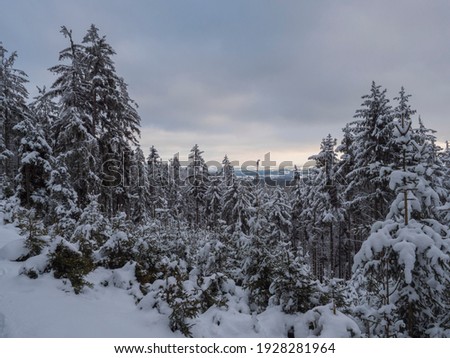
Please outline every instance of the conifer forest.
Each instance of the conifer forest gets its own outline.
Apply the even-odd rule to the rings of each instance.
[[[261,331],[273,316],[282,321],[276,334],[281,337],[324,336],[331,325],[341,327],[327,334],[343,337],[450,337],[450,147],[437,144],[436,133],[416,112],[412,88],[393,89],[394,96],[388,97],[387,90],[376,82],[368,83],[354,114],[342,130],[339,140],[325,131],[308,168],[295,166],[288,178],[257,163],[257,170],[243,171],[224,153],[223,162],[213,171],[200,144],[193,143],[186,163],[178,157],[161,158],[156,147],[140,148],[140,118],[138,106],[129,94],[126,81],[117,73],[114,62],[115,50],[93,24],[80,40],[66,27],[60,28],[67,47],[55,53],[55,64],[49,68],[54,80],[50,87],[39,87],[39,95],[30,99],[27,88],[31,79],[16,66],[18,55],[0,45],[0,207],[3,230],[16,230],[18,241],[4,245],[5,231],[0,231],[0,275],[3,265],[16,264],[15,279],[27,286],[50,281],[75,300],[113,288],[132,298],[134,309],[144,318],[153,312],[168,332],[180,336],[205,336],[200,326],[225,327],[228,320],[245,316],[250,330]],[[2,337],[2,317],[9,317],[0,304],[0,333]]]

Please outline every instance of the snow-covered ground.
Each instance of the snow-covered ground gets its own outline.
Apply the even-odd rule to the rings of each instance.
[[[143,312],[135,305],[132,297],[124,290],[114,287],[106,287],[95,285],[93,289],[88,289],[80,295],[75,295],[72,290],[65,287],[63,281],[54,279],[50,274],[41,276],[37,279],[33,280],[23,275],[18,275],[23,263],[9,261],[20,254],[20,250],[23,246],[23,240],[12,225],[0,226],[0,337],[167,337],[176,335],[168,329],[167,317],[159,314],[154,310]],[[98,270],[89,277],[90,281],[99,281],[106,275],[106,271]]]
[[[127,276],[126,268],[112,271],[99,268],[88,276],[87,280],[93,284],[93,288],[87,288],[78,296],[61,280],[54,279],[52,274],[45,274],[36,279],[31,279],[19,273],[24,263],[14,261],[24,253],[24,239],[20,237],[17,228],[10,224],[3,225],[3,219],[0,212],[0,337],[123,337],[127,338],[154,337],[182,337],[181,333],[170,331],[168,317],[154,309],[148,304],[146,297],[137,305],[129,290],[119,288],[120,284],[102,285],[101,282],[114,282]],[[339,312],[335,316],[329,306],[322,306],[303,315],[286,315],[277,307],[273,307],[258,315],[248,313],[248,307],[236,301],[229,304],[227,309],[213,307],[192,321],[193,325],[192,332],[195,337],[286,337],[288,330],[294,327],[296,336],[349,337],[352,330],[357,336],[360,330],[352,320]],[[314,331],[309,329],[310,323],[314,321],[317,327]]]

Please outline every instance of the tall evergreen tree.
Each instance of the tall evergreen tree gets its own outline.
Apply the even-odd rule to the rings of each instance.
[[[8,190],[3,194],[12,195],[13,191],[15,174],[18,168],[18,158],[17,153],[19,146],[19,139],[18,134],[13,128],[30,114],[27,104],[28,93],[24,85],[28,82],[25,72],[15,68],[15,62],[17,58],[17,53],[15,52],[8,56],[7,51],[0,41],[0,177],[2,177],[2,183],[4,190]]]
[[[357,110],[355,116],[356,120],[352,123],[353,139],[351,149],[355,156],[354,167],[348,175],[349,180],[347,190],[352,191],[353,195],[350,204],[366,214],[363,220],[367,226],[373,221],[384,217],[388,208],[388,203],[393,199],[388,187],[389,175],[388,169],[393,160],[393,120],[392,109],[386,96],[386,90],[372,82],[370,94],[363,96],[362,108]]]
[[[321,142],[321,149],[319,153],[309,158],[316,161],[317,165],[315,174],[310,189],[310,205],[314,215],[310,218],[312,227],[314,228],[314,241],[312,242],[313,258],[317,263],[313,265],[317,277],[322,280],[324,276],[333,277],[336,275],[343,276],[341,258],[341,254],[343,250],[342,229],[345,224],[341,185],[335,175],[337,156],[334,148],[336,144],[336,140],[329,135]]]
[[[43,131],[40,126],[31,115],[27,115],[23,120],[14,127],[20,138],[20,144],[18,153],[19,159],[19,167],[16,179],[17,184],[16,195],[19,199],[21,206],[29,209],[33,207],[41,217],[46,210],[48,198],[48,184],[52,170],[52,165],[54,165],[54,159],[52,155],[52,151],[45,138]]]
[[[150,201],[150,214],[152,218],[155,218],[157,209],[161,209],[163,206],[164,197],[163,199],[163,165],[161,159],[157,150],[154,146],[151,146],[149,155],[147,160],[148,170],[149,191]]]
[[[252,219],[254,212],[254,208],[253,203],[255,199],[255,196],[251,189],[251,184],[249,181],[241,179],[242,180],[235,180],[230,188],[225,192],[223,200],[223,207],[222,216],[228,227],[228,231],[232,233],[235,232],[249,234],[250,232],[250,220]]]
[[[353,143],[354,139],[351,127],[348,123],[343,130],[343,138],[340,145],[336,146],[336,151],[342,153],[340,159],[336,164],[334,177],[342,192],[341,195],[343,202],[342,210],[345,221],[341,223],[341,232],[339,238],[340,242],[338,256],[338,267],[339,277],[350,278],[353,258],[354,254],[359,251],[361,243],[358,239],[361,238],[360,231],[365,232],[366,225],[363,224],[363,220],[357,220],[361,215],[356,206],[350,204],[352,199],[356,194],[348,189],[348,176],[355,166],[355,156]]]
[[[218,229],[220,226],[220,222],[222,210],[222,197],[223,195],[220,178],[216,176],[210,178],[210,181],[207,189],[205,193],[206,208],[205,213],[206,214],[208,227],[212,229]]]
[[[189,157],[189,162],[187,168],[187,183],[185,188],[187,197],[191,205],[190,211],[194,208],[194,213],[188,213],[188,217],[190,217],[190,221],[195,224],[196,227],[200,227],[205,208],[205,198],[204,196],[208,186],[209,180],[209,176],[208,169],[202,155],[203,153],[196,144],[191,150]]]
[[[130,185],[129,193],[130,197],[130,217],[134,223],[139,224],[145,223],[150,215],[150,211],[152,199],[150,192],[150,186],[148,170],[148,166],[146,162],[144,154],[141,148],[139,146],[135,149],[133,159],[134,165],[132,169],[134,170],[131,174],[132,181]]]
[[[365,302],[373,310],[366,313],[366,320],[370,314],[370,333],[386,337],[397,336],[424,337],[444,335],[448,319],[449,300],[448,295],[448,282],[450,282],[450,259],[449,228],[436,220],[430,215],[433,211],[433,207],[440,205],[438,196],[431,186],[425,175],[420,157],[416,156],[418,146],[412,138],[410,125],[403,115],[396,125],[396,141],[402,148],[402,167],[393,171],[390,175],[390,185],[397,195],[385,220],[374,223],[370,235],[355,258],[354,272],[356,283],[362,279],[361,287],[366,291]]]
[[[181,220],[180,215],[182,212],[183,207],[182,190],[183,181],[182,176],[182,169],[179,159],[178,155],[174,155],[173,159],[170,161],[169,170],[168,180],[167,195],[167,199],[170,215],[178,221]]]
[[[48,203],[47,214],[44,219],[44,223],[47,225],[52,226],[54,234],[63,237],[67,240],[69,239],[75,227],[75,225],[80,213],[77,194],[71,185],[71,181],[69,176],[69,172],[63,161],[54,158],[53,165],[53,169],[47,183],[48,193]]]
[[[415,155],[417,160],[420,160],[423,166],[424,174],[430,184],[437,193],[441,201],[445,202],[448,195],[448,188],[446,188],[446,180],[448,180],[448,176],[446,174],[447,170],[444,163],[443,163],[439,154],[441,152],[442,148],[437,145],[437,139],[435,135],[436,131],[425,126],[420,116],[419,117],[419,127],[414,129],[412,135],[414,142],[417,146]]]
[[[129,177],[131,162],[132,145],[138,145],[140,120],[135,104],[129,96],[124,80],[117,75],[112,57],[116,53],[107,42],[105,36],[100,36],[97,28],[92,24],[83,40],[83,63],[86,70],[85,74],[86,80],[89,85],[86,89],[87,102],[90,121],[91,131],[97,140],[100,154],[103,162],[114,160],[121,164],[120,182],[112,181],[103,181],[101,188],[102,200],[108,212],[115,213],[120,210],[125,210],[129,209],[127,190],[131,178]]]
[[[58,106],[51,98],[48,94],[46,87],[41,88],[37,87],[39,94],[35,97],[33,102],[30,104],[30,108],[34,116],[44,132],[47,141],[50,146],[53,147],[51,132],[52,125],[56,121],[58,114]]]
[[[270,238],[275,242],[288,242],[292,228],[291,207],[287,197],[286,191],[281,186],[276,186],[272,192],[268,201],[264,205],[266,206],[267,216],[270,228]]]
[[[442,164],[443,168],[444,176],[443,185],[446,192],[446,198],[447,199],[443,200],[444,204],[440,209],[442,213],[443,221],[450,224],[450,148],[449,141],[446,141],[446,146],[443,152],[439,153],[439,158]]]
[[[314,292],[312,275],[304,253],[300,247],[296,249],[289,248],[284,242],[277,245],[274,267],[274,272],[272,282],[269,289],[271,296],[269,300],[269,304],[276,305],[280,305],[283,311],[289,314],[300,312],[305,312],[312,308],[312,296]]]
[[[92,119],[88,109],[89,97],[88,92],[89,84],[86,78],[86,71],[82,46],[75,43],[72,36],[72,31],[63,26],[61,32],[69,41],[69,46],[60,52],[59,60],[64,62],[49,69],[58,76],[48,95],[57,100],[59,111],[58,116],[52,126],[54,154],[68,169],[73,187],[77,193],[79,203],[83,208],[88,202],[88,195],[99,192],[100,179],[99,174],[99,149],[98,142],[92,127]]]
[[[58,76],[48,96],[58,99],[59,115],[53,124],[55,155],[61,156],[70,172],[70,176],[82,207],[86,206],[88,194],[101,194],[100,201],[105,211],[112,215],[120,210],[129,210],[128,189],[131,162],[132,145],[136,145],[138,141],[140,120],[135,104],[129,96],[125,82],[116,73],[112,57],[115,53],[104,37],[99,36],[97,27],[92,25],[87,32],[82,44],[75,44],[71,31],[63,26],[61,32],[69,41],[69,47],[60,52],[60,61],[65,62],[49,69]]]
[[[235,175],[234,168],[227,155],[225,155],[223,160],[222,163],[222,169],[221,171],[223,184],[226,188],[230,187],[235,179]]]

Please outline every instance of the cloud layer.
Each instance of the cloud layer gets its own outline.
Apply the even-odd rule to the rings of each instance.
[[[330,133],[339,138],[343,126],[350,120],[361,102],[360,97],[368,92],[372,80],[386,87],[391,98],[395,97],[402,84],[412,96],[412,103],[428,126],[438,130],[439,141],[450,138],[447,116],[450,106],[450,2],[410,0],[393,1],[294,1],[258,0],[238,1],[160,0],[156,1],[136,0],[132,1],[100,0],[95,1],[27,0],[8,1],[0,0],[3,10],[0,19],[0,39],[10,51],[17,50],[19,54],[18,65],[28,73],[33,84],[51,84],[53,79],[46,69],[57,63],[58,52],[66,46],[65,39],[57,32],[62,24],[72,29],[80,41],[90,23],[95,23],[117,52],[115,60],[118,72],[128,82],[131,95],[139,103],[143,129],[141,142],[144,147],[154,144],[165,158],[177,152],[185,156],[192,145],[198,143],[209,159],[221,160],[224,154],[241,161],[262,158],[269,150],[276,161],[291,160],[300,164],[318,149],[321,138]]]

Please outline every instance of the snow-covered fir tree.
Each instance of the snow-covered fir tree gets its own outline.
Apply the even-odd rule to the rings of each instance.
[[[222,183],[219,176],[211,176],[208,187],[205,193],[206,208],[205,213],[207,222],[207,226],[213,229],[218,229],[221,225],[222,202],[223,190],[221,185]]]
[[[85,76],[86,71],[82,46],[75,43],[73,39],[72,32],[63,26],[60,32],[69,40],[69,46],[60,52],[59,60],[64,62],[49,69],[58,76],[48,94],[56,100],[59,111],[57,118],[52,126],[52,142],[54,146],[54,156],[64,163],[69,171],[72,186],[77,193],[79,205],[83,207],[88,204],[88,195],[99,193],[100,180],[98,167],[100,169],[99,146],[93,130],[92,120],[88,106],[89,101],[87,89],[89,85]]]
[[[130,217],[134,223],[139,224],[145,223],[151,215],[151,201],[152,203],[151,189],[148,171],[148,166],[142,149],[138,146],[134,152],[133,160],[134,166],[130,168],[132,170],[130,178],[131,179],[129,192],[130,212]]]
[[[203,216],[205,208],[205,194],[209,181],[209,173],[203,155],[203,151],[200,150],[198,145],[196,143],[189,153],[189,162],[187,168],[187,174],[185,192],[189,203],[186,214],[192,224],[198,227],[203,223]]]
[[[46,139],[49,145],[53,147],[51,132],[52,123],[53,124],[57,118],[58,114],[58,107],[56,103],[51,99],[45,86],[41,88],[37,86],[38,94],[30,105],[30,110],[32,111],[33,115],[39,124],[46,135]]]
[[[129,96],[126,85],[123,79],[117,75],[112,57],[116,53],[107,42],[105,36],[100,36],[98,28],[91,24],[83,40],[83,64],[85,68],[85,78],[90,87],[85,89],[88,101],[89,122],[98,144],[100,157],[103,164],[108,161],[116,161],[122,170],[120,174],[120,181],[103,180],[101,188],[101,198],[107,212],[115,213],[121,210],[128,210],[129,206],[127,191],[130,173],[132,145],[137,145],[140,132],[140,119],[134,102]]]
[[[64,63],[50,68],[58,77],[48,94],[58,102],[59,114],[53,124],[53,139],[55,156],[61,156],[70,172],[72,184],[77,193],[81,207],[87,204],[88,195],[101,194],[100,200],[104,211],[111,216],[118,211],[129,209],[127,189],[130,181],[130,174],[132,146],[138,143],[140,119],[134,102],[130,98],[124,80],[117,75],[112,57],[115,53],[104,37],[100,36],[96,27],[92,25],[88,30],[81,45],[74,42],[72,32],[63,26],[61,32],[69,41],[69,47],[60,52],[60,60]]]
[[[161,159],[157,150],[154,146],[151,146],[149,155],[147,159],[148,170],[147,168],[149,187],[148,187],[150,199],[150,212],[152,217],[155,218],[156,216],[157,209],[162,209],[164,200],[163,193],[163,165]]]
[[[21,206],[28,208],[33,207],[41,217],[47,211],[48,189],[48,184],[54,163],[54,159],[52,155],[52,151],[45,138],[44,133],[39,123],[28,113],[25,118],[14,127],[20,139],[20,143],[18,151],[19,164],[18,173],[16,180],[17,185],[15,194],[19,199]]]
[[[9,196],[13,195],[15,173],[18,168],[18,157],[17,153],[19,145],[19,138],[17,133],[14,128],[17,124],[29,116],[29,109],[27,105],[28,92],[25,85],[28,81],[26,73],[14,67],[17,57],[17,53],[15,52],[8,56],[6,49],[0,41],[0,171],[1,183],[3,187],[3,194]]]
[[[426,178],[425,164],[417,154],[419,146],[412,138],[411,123],[403,116],[396,123],[396,143],[402,147],[402,166],[391,172],[389,186],[397,193],[385,220],[376,222],[372,227],[370,236],[364,243],[355,258],[354,275],[355,286],[361,287],[363,306],[359,311],[362,319],[367,322],[367,334],[388,337],[396,336],[423,337],[428,336],[437,337],[446,335],[449,308],[448,285],[450,278],[450,247],[448,226],[440,222],[433,217],[434,208],[440,205],[439,197]]]
[[[268,229],[271,240],[275,242],[288,242],[292,228],[291,207],[287,197],[286,191],[281,186],[276,186],[270,196],[268,201],[264,204],[267,214],[267,218],[270,228]]]
[[[316,164],[316,171],[312,174],[309,197],[311,214],[309,216],[310,224],[313,229],[311,233],[312,239],[311,245],[314,274],[321,280],[325,277],[343,276],[344,274],[340,260],[341,251],[343,251],[342,228],[344,221],[344,215],[342,195],[342,187],[335,175],[335,171],[337,162],[337,156],[334,148],[336,144],[336,140],[330,134],[321,142],[321,149],[319,153],[310,157],[311,160],[315,160]]]
[[[254,212],[253,205],[255,198],[254,194],[252,190],[250,181],[244,180],[235,180],[232,185],[224,194],[223,203],[222,217],[228,227],[228,231],[232,233],[241,232],[245,234],[248,234],[250,230],[250,220],[252,217]]]
[[[78,199],[76,191],[72,188],[68,170],[66,167],[64,162],[55,158],[53,162],[53,168],[48,179],[47,185],[48,191],[48,199],[47,213],[43,221],[48,225],[52,227],[53,233],[66,239],[69,239],[75,227],[76,220],[77,220],[81,211],[78,205]]]
[[[389,100],[386,96],[386,90],[372,81],[370,94],[362,96],[363,102],[361,108],[357,110],[355,116],[356,120],[351,123],[353,135],[353,141],[351,145],[351,150],[354,155],[354,166],[348,175],[348,190],[352,191],[353,195],[349,204],[361,212],[367,213],[363,220],[366,224],[378,219],[383,218],[386,213],[389,203],[392,199],[392,194],[388,188],[389,174],[388,169],[393,160],[393,117],[392,108],[389,104]]]
[[[167,200],[167,204],[170,215],[172,217],[176,220],[179,220],[179,217],[182,212],[183,205],[182,194],[182,169],[179,159],[178,155],[174,155],[170,162],[168,169],[168,180],[166,192]]]
[[[222,161],[222,169],[221,173],[223,178],[223,184],[226,188],[230,187],[235,179],[235,175],[234,168],[227,155],[225,155],[223,160]]]

